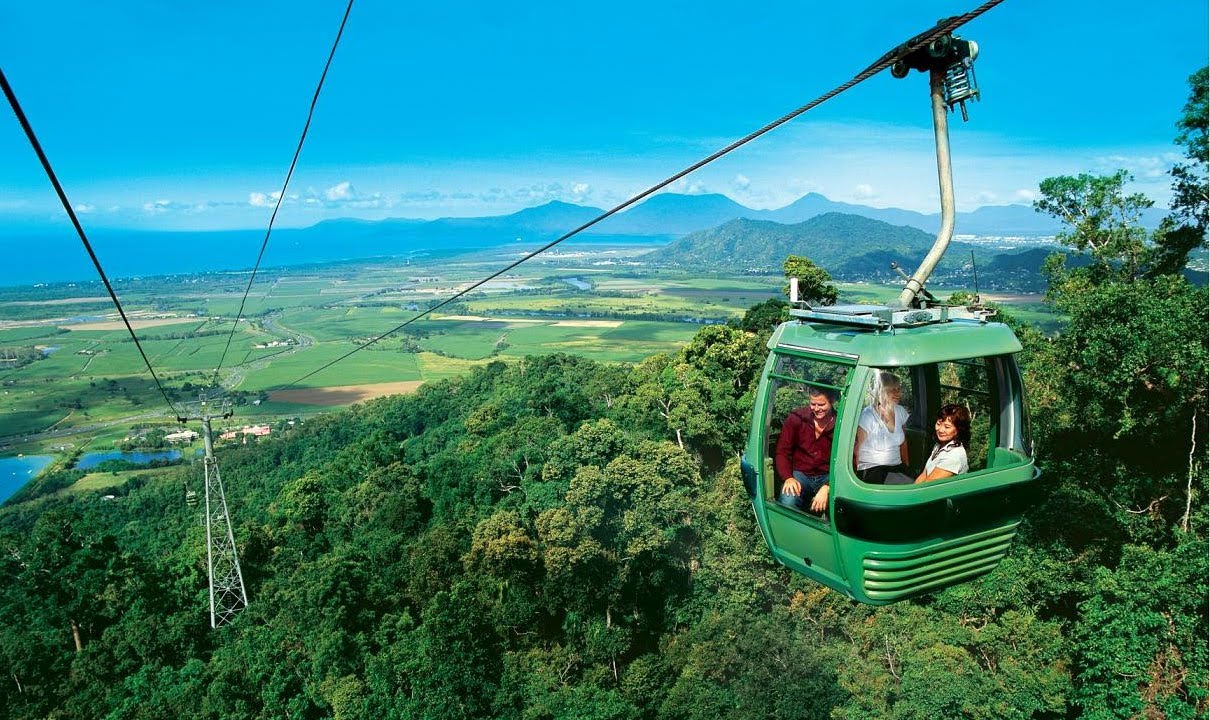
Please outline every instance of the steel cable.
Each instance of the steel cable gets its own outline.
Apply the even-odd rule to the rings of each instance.
[[[214,372],[212,383],[217,384],[218,376],[243,313],[248,296],[269,241],[274,222],[286,194],[287,189],[301,153],[315,110],[319,96],[341,38],[353,5],[354,0],[349,0],[329,55],[310,104],[308,115],[285,179],[269,221],[268,227],[249,281],[242,298],[236,318],[222,354]]]
[[[288,389],[360,351],[374,344],[443,307],[611,216],[637,203],[682,178],[861,83],[891,66],[897,59],[925,46],[934,39],[968,23],[1004,1],[989,0],[965,14],[948,18],[888,52],[848,81],[721,149],[550,242],[533,252],[475,283],[391,329],[377,336],[279,389]]]
[[[157,387],[175,417],[180,419],[181,415],[166,392],[148,358],[86,234],[35,133],[2,69],[0,69],[0,85],[27,137],[55,190],[63,207],[83,244],[124,323]]]

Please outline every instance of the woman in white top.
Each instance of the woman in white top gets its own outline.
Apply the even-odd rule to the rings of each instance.
[[[916,484],[950,477],[967,472],[969,468],[967,453],[970,441],[970,414],[966,407],[956,404],[946,404],[939,410],[935,426],[935,432],[937,441],[923,470],[915,480]]]
[[[858,476],[866,483],[883,484],[890,472],[906,473],[909,458],[904,425],[910,413],[899,403],[902,397],[902,389],[900,379],[890,372],[880,371],[875,378],[871,394],[873,398],[872,404],[864,408],[859,418],[854,449],[854,463]]]

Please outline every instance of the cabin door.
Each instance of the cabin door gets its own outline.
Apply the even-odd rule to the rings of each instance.
[[[809,457],[818,455],[823,444],[823,474],[827,475],[830,456],[843,432],[836,419],[843,415],[842,403],[852,372],[852,365],[830,358],[779,352],[771,370],[764,400],[765,413],[762,472],[763,499],[773,548],[779,562],[828,586],[847,593],[845,579],[837,556],[836,539],[828,508],[818,513],[810,509],[815,493],[803,491],[799,505],[783,495],[786,477],[795,471],[814,470]],[[833,426],[825,435],[816,431],[812,402],[817,406],[825,402],[830,409]],[[799,447],[804,441],[812,446],[808,449]],[[833,491],[830,480],[824,485]]]

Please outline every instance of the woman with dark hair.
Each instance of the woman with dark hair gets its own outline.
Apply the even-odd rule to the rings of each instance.
[[[923,470],[915,480],[916,484],[946,478],[967,472],[969,468],[967,453],[970,441],[970,414],[966,407],[958,404],[945,404],[938,413],[935,425],[936,443]]]

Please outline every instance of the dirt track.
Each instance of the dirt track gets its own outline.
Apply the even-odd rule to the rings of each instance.
[[[553,323],[553,326],[558,327],[605,328],[613,328],[620,327],[624,321],[604,320],[561,320]]]
[[[270,392],[270,401],[314,405],[337,406],[348,405],[386,395],[413,393],[424,381],[404,381],[401,382],[299,389]]]
[[[135,330],[152,327],[175,324],[190,323],[200,324],[205,318],[193,317],[180,318],[130,319],[131,326]],[[74,330],[121,330],[126,328],[125,324],[121,320],[66,325],[62,326]]]

